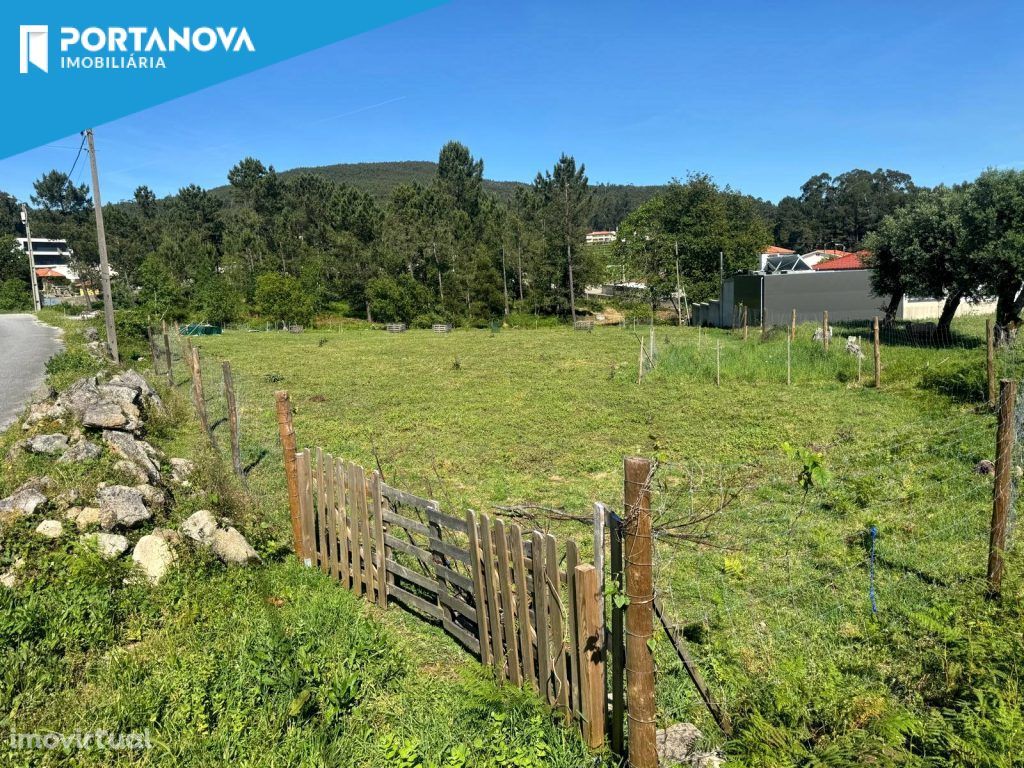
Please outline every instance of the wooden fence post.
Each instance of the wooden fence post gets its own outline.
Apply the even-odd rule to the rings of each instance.
[[[792,310],[790,332],[790,341],[795,340],[796,335],[797,319],[797,312],[795,308]]]
[[[748,338],[748,310],[746,305],[743,305],[742,310],[743,335],[743,339],[745,342]]]
[[[244,482],[244,472],[241,459],[239,421],[239,416],[233,380],[231,365],[229,361],[223,361],[222,366],[223,378],[228,419],[229,423],[232,461],[235,474]]]
[[[595,750],[604,744],[604,731],[606,699],[604,675],[604,626],[600,618],[600,608],[604,598],[600,590],[597,569],[590,565],[580,565],[575,568],[576,591],[576,605],[572,607],[576,613],[577,643],[580,659],[579,679],[576,683],[580,690],[583,738],[588,747]]]
[[[620,757],[624,755],[624,723],[625,701],[624,676],[625,666],[624,633],[624,608],[613,599],[611,606],[611,695],[612,705],[610,735],[610,747],[613,754]],[[609,511],[610,543],[610,553],[609,575],[615,590],[620,594],[623,590],[623,567],[622,546],[623,528],[622,521],[613,512]]]
[[[594,564],[597,574],[599,594],[604,594],[604,557],[605,553],[604,546],[607,511],[604,504],[596,501],[593,506],[593,532]],[[604,601],[603,597],[599,603],[599,620],[602,627],[605,623]]]
[[[830,347],[830,336],[829,319],[828,310],[823,310],[823,341],[824,351],[827,353]]]
[[[656,737],[653,654],[649,645],[653,632],[652,520],[650,506],[650,486],[653,467],[651,460],[630,456],[624,460],[625,527],[624,550],[626,593],[629,600],[626,610],[626,658],[629,744],[628,757],[630,768],[656,768],[658,764]]]
[[[193,390],[193,398],[197,414],[201,425],[212,445],[217,447],[210,426],[207,413],[202,379],[201,362],[198,348],[192,347],[191,352],[191,370]]]
[[[995,355],[994,332],[993,324],[991,319],[986,319],[986,354],[987,376],[987,387],[988,401],[991,406],[995,406],[997,397],[995,370]]]
[[[791,350],[792,338],[787,338],[787,384],[788,386],[792,384],[791,367],[792,367],[791,354]]]
[[[154,375],[159,374],[159,356],[153,334],[152,326],[147,321],[147,334],[151,355],[153,371]]]
[[[166,362],[168,385],[173,388],[174,384],[171,350],[169,337],[166,320],[162,320],[162,331],[164,346],[164,351]]]
[[[989,596],[996,597],[1000,595],[1004,568],[1004,553],[1006,546],[1008,517],[1011,504],[1012,455],[1014,444],[1014,430],[1016,398],[1016,382],[1011,379],[1002,379],[1000,385],[995,467],[995,480],[993,492],[993,510],[991,522],[987,575]]]
[[[284,464],[287,484],[293,536],[294,550],[297,557],[302,558],[298,475],[296,464],[296,446],[291,404],[288,393],[284,391],[276,391],[275,395],[277,419],[280,439],[282,444]]]
[[[877,316],[873,319],[873,344],[874,366],[874,385],[876,389],[880,387],[881,381],[880,341],[879,320]]]

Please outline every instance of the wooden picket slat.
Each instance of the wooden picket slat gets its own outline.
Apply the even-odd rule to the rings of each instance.
[[[435,580],[430,577],[420,573],[389,559],[385,561],[386,569],[393,574],[422,588],[437,593],[437,584]]]
[[[490,663],[490,655],[488,641],[488,620],[485,597],[485,583],[483,577],[479,544],[479,531],[476,515],[472,510],[467,510],[466,519],[470,545],[471,561],[470,567],[472,574],[474,599],[478,615],[477,619],[479,650],[481,662],[486,665]]]
[[[328,572],[329,567],[327,561],[327,545],[326,522],[327,513],[326,484],[324,468],[324,452],[319,446],[316,450],[316,497],[318,562],[322,571]]]
[[[362,594],[363,575],[362,546],[362,535],[360,505],[359,500],[358,467],[353,463],[348,463],[348,474],[349,495],[350,507],[352,576],[352,591],[357,594]]]
[[[325,466],[323,471],[326,487],[326,511],[325,518],[327,551],[326,564],[326,569],[331,578],[338,578],[336,521],[337,515],[336,510],[335,487],[334,458],[330,453],[326,453],[324,457]]]
[[[416,496],[410,493],[395,488],[383,482],[381,488],[382,496],[387,499],[393,504],[413,507],[425,511],[429,510],[436,502]]]
[[[504,679],[504,656],[502,646],[498,591],[495,584],[496,578],[489,516],[481,512],[480,521],[479,542],[481,547],[482,557],[482,562],[492,658],[492,666],[500,679]]]
[[[344,461],[337,459],[335,467],[337,494],[339,502],[338,527],[340,550],[339,554],[340,576],[342,582],[346,589],[351,589],[351,563],[350,559],[351,539],[349,520],[349,514],[350,504],[348,490],[349,486],[347,469]]]
[[[569,690],[570,696],[570,706],[573,713],[577,715],[582,714],[579,683],[580,679],[580,650],[578,645],[576,604],[576,567],[578,563],[578,549],[576,543],[570,539],[566,543],[566,571],[568,575],[568,598],[566,611],[568,627],[568,654],[570,678]]]
[[[395,537],[388,533],[384,536],[385,546],[409,555],[417,559],[425,569],[430,570],[432,569],[430,552],[416,545]]]
[[[380,487],[382,481],[379,472],[374,471],[371,476],[371,506],[373,519],[375,547],[374,558],[377,580],[377,605],[382,608],[387,608],[387,596],[386,569],[384,565],[386,554],[384,539],[384,524],[382,512],[382,498]]]
[[[308,567],[312,567],[316,562],[314,531],[315,525],[314,520],[311,455],[308,449],[302,452],[302,463],[300,472],[301,490],[301,497],[304,561]]]
[[[538,670],[538,680],[542,698],[550,704],[555,703],[551,685],[551,668],[547,610],[547,589],[545,581],[544,552],[544,534],[539,531],[533,531],[532,538],[534,557],[532,562],[533,572],[532,594],[535,611],[535,623]]]
[[[383,519],[388,523],[404,529],[409,532],[428,537],[431,535],[429,526],[410,519],[390,510],[383,510]]]
[[[357,496],[361,532],[363,589],[368,598],[372,603],[374,596],[375,576],[372,555],[372,537],[369,522],[365,470],[360,466],[356,465],[356,479],[355,488]]]
[[[557,689],[557,706],[564,709],[569,714],[569,698],[566,651],[563,620],[563,608],[559,591],[559,579],[556,540],[549,534],[545,536],[546,542],[546,564],[548,572],[548,586],[552,591],[549,602],[549,616],[552,647],[552,660],[555,676],[558,682]]]
[[[431,566],[435,575],[437,596],[442,612],[442,616],[447,620],[452,620],[452,611],[442,596],[447,596],[448,591],[446,582],[438,571],[438,567],[444,567],[445,560],[441,548],[442,526],[431,518],[428,511],[428,517],[431,521],[429,526],[430,534],[428,538],[428,548],[431,554]]]
[[[442,610],[437,604],[426,600],[396,585],[392,585],[389,596],[417,609],[430,617],[439,621],[443,619]]]
[[[516,589],[520,650],[523,678],[534,690],[538,690],[533,643],[533,635],[530,618],[529,589],[526,578],[525,560],[523,550],[522,530],[514,523],[511,527],[511,555]]]
[[[510,573],[510,560],[507,539],[503,520],[497,517],[494,524],[493,536],[495,540],[502,608],[502,616],[509,680],[515,685],[520,685],[522,680],[517,647],[517,641],[515,625],[515,609],[512,597],[512,589]]]

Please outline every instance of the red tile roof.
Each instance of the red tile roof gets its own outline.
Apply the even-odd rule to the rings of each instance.
[[[767,254],[782,255],[792,255],[796,253],[795,251],[774,245],[770,245],[763,250],[763,253]]]
[[[870,252],[862,251],[855,253],[851,253],[839,251],[824,251],[827,253],[836,254],[834,257],[816,264],[811,268],[817,271],[849,270],[864,269],[868,268],[864,258]]]
[[[64,278],[63,274],[57,271],[47,267],[40,267],[35,269],[37,277],[46,278]]]

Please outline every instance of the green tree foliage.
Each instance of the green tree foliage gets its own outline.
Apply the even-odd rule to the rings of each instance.
[[[946,300],[939,324],[940,333],[947,333],[956,311],[963,298],[976,295],[976,281],[972,284],[963,245],[961,214],[964,196],[957,190],[940,188],[919,193],[910,203],[884,218],[865,241],[872,253],[873,264],[872,287],[877,294],[891,296],[885,317],[892,319],[901,300],[905,295]]]
[[[92,202],[89,196],[89,188],[84,184],[76,186],[72,183],[67,174],[52,170],[33,183],[34,193],[31,197],[32,203],[41,207],[45,210],[62,214],[79,214],[90,210]]]
[[[677,255],[682,286],[692,300],[701,301],[718,295],[720,279],[720,261],[727,275],[735,270],[755,267],[756,254],[771,240],[771,232],[755,201],[728,189],[720,189],[708,175],[693,174],[685,182],[675,181],[662,193],[653,198],[628,216],[620,227],[616,252],[629,274],[647,284],[651,303],[655,304],[675,289]]]
[[[556,280],[558,270],[550,270],[551,282],[566,297],[572,320],[576,320],[576,297],[586,284],[587,273],[592,272],[585,263],[581,263],[579,248],[583,242],[591,211],[592,201],[584,164],[578,166],[574,157],[562,154],[552,170],[536,174],[533,191],[536,198],[535,217],[545,237],[550,264],[558,263],[557,253],[564,255],[564,277]]]
[[[261,314],[274,322],[290,324],[308,324],[312,320],[314,312],[313,302],[298,279],[288,275],[268,273],[260,276],[256,281],[255,298],[256,307]]]
[[[856,250],[861,246],[868,233],[876,227],[883,217],[907,202],[917,189],[909,175],[898,171],[881,169],[871,172],[860,169],[855,169],[834,177],[827,173],[815,175],[802,185],[800,197],[783,197],[774,211],[774,238],[776,243],[800,251],[829,247]]]
[[[971,272],[979,284],[980,292],[997,298],[997,326],[1013,331],[1021,323],[1021,314],[1024,309],[1024,172],[1012,170],[987,170],[966,189],[962,211],[964,247],[971,261]]]

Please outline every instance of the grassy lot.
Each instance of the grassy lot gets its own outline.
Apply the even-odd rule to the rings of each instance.
[[[596,499],[621,507],[621,460],[632,453],[659,459],[656,518],[666,530],[695,511],[716,509],[722,496],[736,499],[692,532],[705,537],[699,547],[662,536],[657,544],[656,583],[711,683],[737,721],[737,736],[725,746],[741,764],[1011,764],[1024,750],[1020,687],[1021,587],[1016,553],[1002,604],[982,599],[992,480],[974,473],[976,462],[993,454],[994,417],[980,404],[984,397],[983,319],[957,323],[955,344],[937,350],[894,335],[883,348],[883,388],[872,388],[870,349],[858,384],[856,358],[845,353],[845,335],[866,335],[864,328],[837,328],[829,356],[810,340],[813,328],[802,327],[791,350],[793,386],[786,386],[787,346],[783,332],[743,341],[736,332],[657,327],[658,366],[637,385],[639,337],[618,327],[582,333],[564,329],[388,333],[337,328],[300,334],[235,332],[200,340],[214,416],[219,413],[216,360],[231,360],[241,401],[246,462],[262,459],[249,478],[275,538],[288,541],[283,481],[275,448],[273,390],[286,388],[293,397],[300,445],[319,446],[382,471],[390,483],[439,500],[449,511],[528,502],[585,514]],[[659,640],[659,714],[666,722],[692,718],[714,741],[718,738],[665,643]],[[817,453],[832,479],[805,490],[795,479],[809,458],[790,458],[783,443]],[[876,529],[874,566],[875,612],[869,599],[871,527]],[[585,527],[554,526],[589,550]],[[1017,369],[1015,352],[1001,358],[1001,370]],[[722,386],[715,387],[715,360],[720,353]]]
[[[70,522],[59,539],[46,541],[32,531],[41,517],[0,525],[0,572],[24,560],[15,589],[0,588],[0,766],[297,766],[495,768],[555,766],[572,768],[593,763],[574,731],[558,726],[549,711],[524,692],[498,685],[435,631],[394,610],[384,620],[379,611],[294,561],[280,532],[280,507],[255,503],[235,483],[198,431],[183,391],[163,392],[168,415],[148,420],[146,437],[170,456],[193,457],[200,466],[191,492],[176,490],[172,502],[156,515],[156,524],[173,528],[198,507],[231,518],[260,552],[264,566],[228,570],[205,550],[182,547],[179,564],[159,586],[151,587],[132,573],[130,559],[105,560],[78,539]],[[13,454],[0,468],[0,497],[5,497],[29,477],[51,477],[50,498],[73,488],[90,500],[99,482],[131,482],[114,468],[114,457],[63,465],[43,456]],[[7,733],[89,733],[98,729],[116,733],[149,733],[152,748],[140,751],[14,749]],[[44,319],[65,326],[68,350],[49,365],[49,383],[61,387],[101,367],[81,350],[81,325],[48,312]],[[25,434],[18,425],[0,436],[0,456]],[[270,461],[254,477],[272,481]],[[125,337],[124,349],[142,348]],[[33,431],[53,431],[46,422]]]

